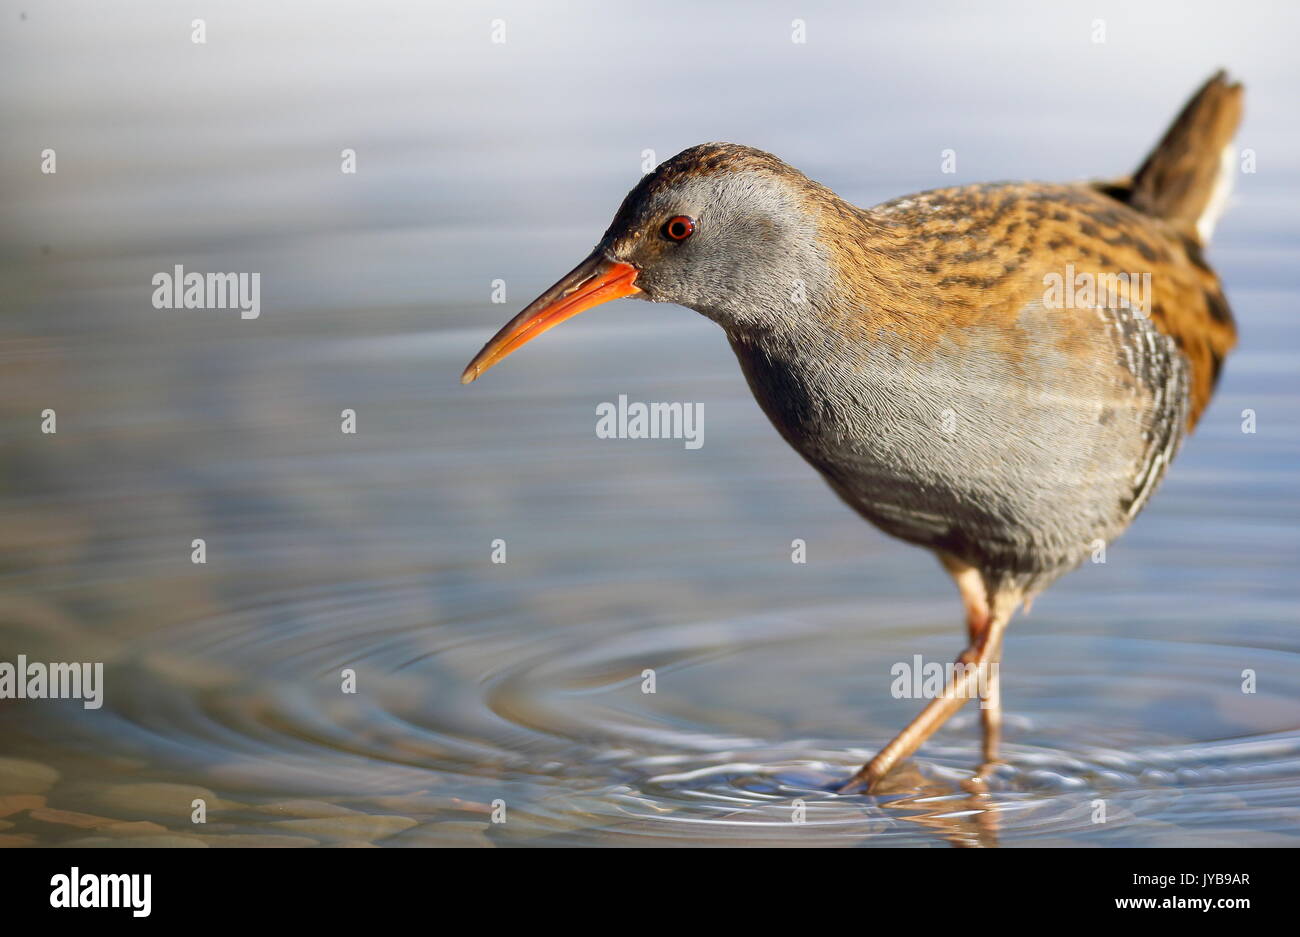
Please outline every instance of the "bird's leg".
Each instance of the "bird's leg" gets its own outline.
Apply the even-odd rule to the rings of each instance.
[[[838,792],[853,793],[865,788],[869,792],[901,760],[909,756],[969,699],[980,678],[985,679],[985,707],[981,710],[984,735],[984,757],[986,764],[995,759],[1000,735],[1000,690],[994,665],[1000,657],[1002,635],[1018,601],[1017,595],[1007,592],[996,594],[991,604],[979,570],[943,553],[939,557],[956,581],[966,609],[969,645],[957,660],[963,666],[955,668],[942,694],[930,702],[913,721],[850,780]]]
[[[983,765],[979,774],[983,777],[997,760],[1001,737],[1002,715],[1000,692],[1000,661],[1004,629],[1000,629],[996,637],[996,642],[991,650],[986,676],[985,691],[980,701],[983,733]]]
[[[976,568],[946,554],[940,554],[941,561],[952,576],[959,590],[964,605],[970,646],[974,647],[981,641],[991,621],[987,590],[982,576]],[[983,737],[983,758],[982,775],[996,762],[1001,736],[1001,710],[999,668],[1001,652],[1001,634],[992,650],[988,667],[982,677],[985,682],[980,700]]]
[[[979,639],[964,651],[957,660],[963,666],[955,668],[941,695],[931,701],[912,722],[849,781],[839,792],[852,793],[864,788],[869,791],[901,760],[909,756],[949,718],[967,702],[980,672],[986,669],[997,640],[1006,624],[1006,618],[993,617]]]

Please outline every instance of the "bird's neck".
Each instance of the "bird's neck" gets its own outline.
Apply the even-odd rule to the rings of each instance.
[[[885,332],[903,338],[911,326],[908,313],[915,312],[915,296],[926,294],[919,288],[928,275],[913,257],[905,234],[887,220],[849,204],[824,187],[813,184],[802,200],[808,220],[807,236],[797,240],[766,273],[761,302],[742,295],[738,304],[716,314],[700,309],[724,327],[733,345],[753,345],[771,350],[804,353],[808,348],[856,345]]]

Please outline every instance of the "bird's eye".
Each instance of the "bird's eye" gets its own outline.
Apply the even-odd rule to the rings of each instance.
[[[691,236],[695,229],[695,223],[693,219],[687,216],[682,215],[673,217],[667,221],[663,229],[664,236],[675,241],[682,241]]]

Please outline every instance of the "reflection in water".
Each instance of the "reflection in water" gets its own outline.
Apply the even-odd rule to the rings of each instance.
[[[285,73],[259,37],[240,34],[197,67],[165,42],[147,6],[138,33],[229,121],[188,134],[168,92],[143,96],[103,35],[83,47],[68,88],[3,90],[21,131],[0,141],[7,162],[76,108],[79,87],[117,117],[69,120],[59,177],[20,191],[3,237],[4,318],[0,340],[0,659],[104,661],[106,704],[0,702],[0,845],[131,842],[185,845],[670,844],[1009,845],[1294,844],[1300,820],[1300,636],[1295,628],[1297,371],[1295,176],[1277,172],[1245,180],[1213,251],[1245,334],[1215,404],[1150,508],[1102,564],[1068,576],[1011,630],[1003,666],[1007,754],[981,795],[964,788],[978,752],[977,712],[963,711],[873,798],[829,793],[920,706],[888,695],[895,661],[946,659],[960,642],[961,611],[944,574],[915,550],[884,538],[844,509],[764,422],[715,328],[688,311],[629,302],[600,310],[465,391],[458,370],[503,317],[488,301],[491,280],[506,277],[511,310],[551,280],[576,246],[589,245],[629,180],[617,153],[640,154],[646,133],[574,115],[592,150],[573,153],[539,131],[549,107],[502,80],[544,53],[522,40],[491,67],[463,49],[476,24],[418,31],[405,22],[332,60],[323,78]],[[811,148],[807,125],[777,127],[760,106],[730,115],[655,84],[642,115],[665,150],[726,135],[771,147],[861,201],[970,178],[918,174],[914,152],[867,148],[857,136]],[[936,149],[926,127],[943,125],[995,173],[1061,177],[1126,168],[1149,144],[1148,133],[1068,138],[1058,151],[1001,146],[997,110],[930,93],[919,74],[886,102],[852,102],[891,124],[891,139]],[[187,269],[261,272],[263,314],[151,308],[150,277],[179,263]],[[596,438],[596,406],[619,398],[702,403],[709,417],[706,445]],[[757,95],[833,75],[837,44],[810,67],[785,63],[746,19],[731,68],[763,50]],[[462,66],[476,79],[413,126],[393,86],[430,88]],[[890,75],[917,73],[901,57],[928,25],[894,22],[872,57]],[[4,36],[16,64],[66,50],[55,27],[33,12],[30,37]],[[1209,69],[1199,61],[1141,103],[1153,133],[1173,103]],[[973,68],[997,50],[957,30],[936,51]],[[1056,114],[1057,103],[989,75],[1015,113]],[[1260,114],[1281,94],[1267,48],[1251,59]],[[1280,167],[1300,158],[1267,124],[1246,129]],[[341,190],[332,159],[356,135],[362,171]],[[624,50],[626,70],[669,83],[650,48]],[[807,120],[833,128],[851,102],[832,89]],[[541,141],[526,159],[512,149],[515,130]],[[564,73],[560,88],[590,86],[589,72]],[[808,563],[789,562],[793,539],[807,541]],[[356,410],[358,433],[339,432],[342,410]],[[57,411],[57,434],[39,433],[44,409]],[[443,57],[400,36],[434,36]],[[1240,432],[1245,409],[1257,413],[1258,433]],[[195,538],[206,541],[206,564],[191,562]],[[207,823],[192,823],[195,798],[206,801]],[[1076,52],[1046,43],[1054,62]]]

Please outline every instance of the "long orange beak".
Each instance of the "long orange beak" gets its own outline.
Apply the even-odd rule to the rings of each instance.
[[[523,345],[557,325],[585,310],[609,301],[640,292],[634,283],[638,270],[630,264],[609,260],[595,252],[545,292],[502,328],[483,348],[467,366],[460,379],[463,384],[470,383],[495,364]]]

